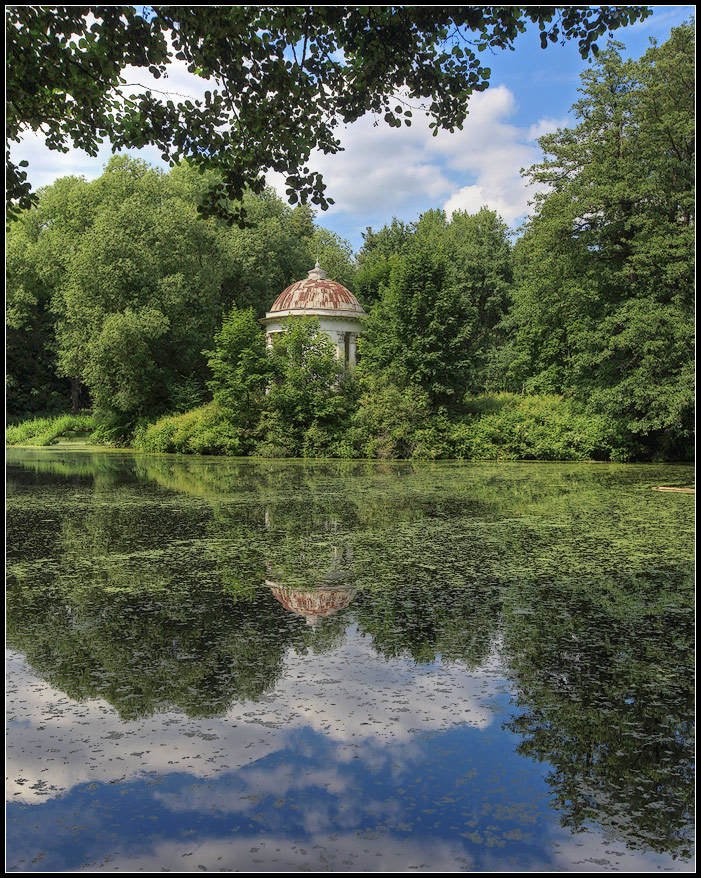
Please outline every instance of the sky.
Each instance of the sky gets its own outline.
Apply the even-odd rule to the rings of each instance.
[[[417,220],[422,212],[435,208],[476,212],[484,205],[496,211],[515,234],[528,213],[528,203],[534,192],[519,172],[542,159],[537,137],[576,123],[570,108],[577,99],[581,72],[592,64],[580,57],[575,40],[541,49],[537,28],[530,28],[516,39],[514,52],[500,51],[483,59],[492,72],[489,90],[472,95],[469,114],[462,131],[441,131],[433,138],[427,119],[415,111],[411,128],[390,128],[381,120],[376,128],[370,115],[337,131],[344,150],[334,155],[313,154],[308,167],[321,172],[335,205],[317,215],[316,222],[347,240],[356,253],[363,244],[363,233],[368,225],[376,230],[395,218],[407,223]],[[30,131],[13,151],[13,158],[29,160],[29,179],[35,189],[68,174],[82,174],[89,180],[99,176],[112,151],[107,143],[95,159],[75,148],[64,154],[47,150],[40,135]],[[670,30],[693,17],[695,6],[653,6],[652,17],[614,32],[613,39],[624,44],[623,57],[637,58],[647,50],[653,37],[661,44],[669,37]],[[199,97],[212,85],[188,73],[181,61],[173,63],[166,87],[180,95]],[[127,80],[164,89],[164,80],[153,81],[145,70],[132,70]],[[159,167],[166,168],[156,148],[128,151]],[[268,181],[286,201],[282,175],[269,174]]]

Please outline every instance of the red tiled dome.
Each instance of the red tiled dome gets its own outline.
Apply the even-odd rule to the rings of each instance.
[[[266,316],[271,316],[280,312],[297,312],[316,313],[320,311],[342,313],[348,313],[355,316],[363,316],[365,312],[355,296],[341,284],[326,278],[325,274],[318,266],[309,272],[309,277],[291,284],[278,296]]]
[[[307,589],[293,589],[275,584],[266,580],[275,598],[287,609],[299,615],[308,616],[325,617],[331,615],[348,606],[355,594],[355,588],[346,587]]]

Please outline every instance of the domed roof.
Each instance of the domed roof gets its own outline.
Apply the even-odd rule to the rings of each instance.
[[[279,585],[266,579],[266,584],[270,587],[273,595],[286,609],[298,615],[305,617],[308,623],[312,624],[321,618],[332,615],[339,611],[348,607],[356,591],[354,587],[348,586],[327,587],[311,589],[295,589]]]
[[[317,261],[315,268],[310,271],[306,279],[291,284],[277,297],[266,317],[279,317],[291,314],[322,314],[332,316],[346,316],[358,318],[366,314],[354,295],[341,284],[328,279]]]

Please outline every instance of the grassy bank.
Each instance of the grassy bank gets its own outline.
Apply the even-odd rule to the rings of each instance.
[[[18,445],[49,446],[54,444],[61,438],[73,437],[77,435],[88,437],[95,428],[95,419],[93,414],[67,414],[43,417],[34,417],[6,427],[6,445]]]
[[[186,413],[163,417],[153,423],[139,426],[132,438],[132,446],[143,451],[194,454],[243,454],[247,451],[257,457],[295,456],[299,457],[497,460],[555,460],[568,461],[595,460],[626,461],[635,459],[638,451],[635,443],[606,418],[582,413],[576,404],[559,396],[524,396],[504,393],[477,397],[467,401],[461,414],[437,413],[418,418],[400,406],[386,407],[369,415],[367,410],[355,412],[341,430],[330,431],[317,424],[309,429],[294,448],[286,447],[284,454],[262,434],[257,437],[243,436],[213,402]]]
[[[285,456],[345,458],[581,461],[585,460],[626,461],[641,459],[641,448],[606,418],[583,413],[576,403],[559,396],[525,396],[502,393],[468,399],[459,415],[442,411],[417,418],[398,408],[384,408],[379,416],[367,417],[367,411],[353,414],[341,430],[327,431],[316,424],[302,437],[298,447],[285,449],[280,455],[264,436],[243,435],[216,403],[210,403],[187,412],[164,416],[151,423],[143,421],[134,426],[106,425],[93,415],[65,415],[27,420],[7,428],[7,445],[53,445],[61,438],[84,434],[92,445],[124,445],[144,452],[268,457]]]

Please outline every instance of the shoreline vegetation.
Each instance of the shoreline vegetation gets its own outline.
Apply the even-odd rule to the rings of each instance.
[[[169,453],[267,459],[333,459],[506,461],[677,462],[661,457],[621,434],[615,423],[603,417],[591,418],[577,404],[558,395],[522,395],[504,393],[479,396],[466,402],[460,415],[430,414],[424,419],[410,419],[400,409],[387,409],[382,423],[377,417],[369,428],[366,414],[357,408],[344,428],[331,434],[315,422],[301,435],[301,445],[291,444],[291,430],[283,444],[276,444],[260,430],[246,443],[225,410],[214,401],[183,413],[170,414],[150,421],[142,419],[130,426],[111,423],[100,414],[87,412],[24,419],[7,426],[6,446],[50,447],[62,440],[84,440],[85,446],[122,448],[149,453]]]

